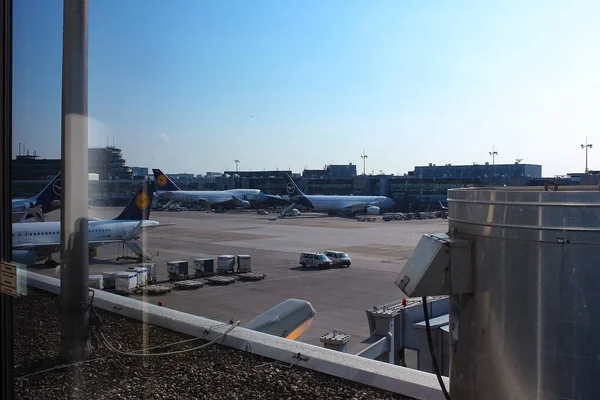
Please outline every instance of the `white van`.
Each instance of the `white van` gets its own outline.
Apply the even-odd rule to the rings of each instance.
[[[333,265],[333,266],[344,267],[349,267],[351,264],[351,259],[346,252],[327,250],[323,253],[332,261]]]
[[[303,267],[316,267],[320,269],[325,268],[329,268],[332,266],[332,262],[325,254],[321,253],[306,252],[301,254],[299,264]]]

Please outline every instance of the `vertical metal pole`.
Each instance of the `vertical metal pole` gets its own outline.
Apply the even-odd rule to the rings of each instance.
[[[585,165],[585,172],[587,175],[588,171],[588,147],[589,149],[588,143],[588,139],[586,134],[585,156],[586,154]]]
[[[88,62],[88,0],[64,0],[63,29],[62,100],[62,178],[61,225],[61,296],[62,306],[60,356],[65,361],[78,361],[88,357],[90,353],[88,310],[89,303],[88,280],[89,271],[88,256],[88,113],[87,93]]]
[[[5,0],[0,3],[0,60],[1,65],[0,94],[0,182],[0,260],[9,262],[12,257],[11,241],[12,221],[10,204],[11,192],[11,160],[12,138],[12,36],[13,0]],[[0,360],[1,364],[0,399],[10,399],[14,398],[13,373],[14,362],[13,347],[13,298],[7,295],[0,294]]]

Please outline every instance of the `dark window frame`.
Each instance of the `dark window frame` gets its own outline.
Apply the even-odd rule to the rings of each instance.
[[[2,0],[0,4],[0,62],[1,66],[0,93],[0,141],[0,209],[0,260],[7,262],[11,260],[12,248],[12,230],[11,185],[12,115],[12,61],[13,19],[13,0]],[[13,304],[13,298],[7,295],[0,294],[0,399],[12,399],[14,395],[14,377],[13,373],[14,363]]]

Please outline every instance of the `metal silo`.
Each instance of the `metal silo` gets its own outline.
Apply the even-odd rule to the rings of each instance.
[[[450,396],[454,399],[600,399],[600,263],[600,192],[597,187],[576,187],[554,190],[522,187],[518,188],[484,188],[454,189],[448,191],[449,216],[448,233],[425,235],[397,279],[396,284],[409,296],[450,294],[451,349]]]

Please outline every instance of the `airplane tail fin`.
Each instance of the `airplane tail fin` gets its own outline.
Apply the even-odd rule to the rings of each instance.
[[[180,191],[181,189],[165,174],[159,169],[153,169],[153,173],[158,190],[167,191]]]
[[[149,217],[152,204],[152,200],[154,195],[154,185],[144,180],[140,189],[130,201],[123,211],[114,220],[130,220],[136,221],[147,220]]]
[[[304,196],[304,194],[298,187],[292,178],[286,173],[284,173],[284,177],[286,181],[286,187],[285,185],[286,193],[290,198],[296,196]]]
[[[53,202],[60,202],[61,198],[62,181],[61,180],[61,173],[59,172],[52,180],[39,194],[36,201],[35,206],[41,206],[41,213],[47,213],[53,211]]]

